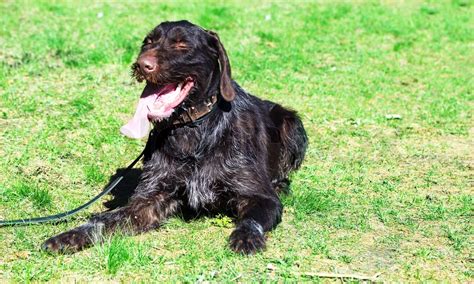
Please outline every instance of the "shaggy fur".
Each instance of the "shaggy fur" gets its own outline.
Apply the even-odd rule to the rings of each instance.
[[[182,104],[183,108],[195,105],[215,94],[219,97],[219,102],[213,111],[196,123],[171,127],[169,122],[173,120],[173,116],[167,121],[157,122],[155,129],[149,137],[146,147],[143,170],[137,186],[124,206],[94,216],[86,224],[51,238],[44,243],[43,248],[50,251],[77,251],[100,241],[118,229],[133,234],[144,232],[156,228],[172,215],[187,210],[198,212],[223,213],[236,217],[236,228],[229,237],[230,248],[236,252],[253,253],[265,247],[265,233],[275,227],[281,220],[282,207],[278,194],[288,188],[288,173],[301,165],[307,145],[307,137],[301,121],[294,112],[272,102],[262,100],[249,94],[231,79],[230,65],[225,50],[216,34],[185,21],[165,22],[156,27],[146,38],[137,61],[132,67],[134,76],[140,81],[144,80],[149,83],[162,84],[181,81],[190,76],[196,83],[188,96]],[[139,63],[145,57],[158,66],[152,73],[144,73]]]

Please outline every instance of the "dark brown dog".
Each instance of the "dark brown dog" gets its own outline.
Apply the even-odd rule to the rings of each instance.
[[[230,248],[236,252],[253,253],[265,247],[265,233],[280,223],[282,208],[278,193],[287,189],[289,172],[298,168],[303,160],[307,144],[307,138],[302,123],[295,113],[277,104],[259,99],[245,92],[231,77],[231,69],[224,47],[215,33],[201,28],[186,21],[165,22],[156,27],[144,40],[140,55],[132,68],[134,76],[138,81],[147,81],[135,115],[131,122],[122,128],[123,133],[132,137],[141,137],[148,132],[148,120],[156,126],[146,145],[143,171],[138,185],[125,206],[96,215],[86,224],[51,238],[44,243],[43,248],[50,251],[76,251],[101,241],[103,237],[119,229],[134,234],[147,231],[157,227],[169,217],[186,209],[198,212],[225,213],[236,217],[236,228],[230,236]]]

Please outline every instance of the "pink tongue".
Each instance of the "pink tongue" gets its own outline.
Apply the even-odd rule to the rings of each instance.
[[[144,137],[148,134],[150,126],[148,115],[151,109],[156,117],[168,117],[172,111],[176,104],[176,96],[180,94],[181,88],[177,89],[178,85],[176,84],[168,84],[164,86],[159,86],[151,84],[147,84],[143,91],[134,115],[130,121],[120,129],[121,133],[128,137],[139,139]],[[178,99],[183,100],[179,96]]]
[[[133,117],[126,125],[122,126],[120,130],[122,134],[131,138],[139,139],[144,137],[148,134],[150,123],[147,117],[148,110],[147,105],[154,103],[155,97],[153,96],[149,96],[145,98],[140,98],[135,114]]]
[[[140,98],[137,106],[136,111],[133,117],[126,125],[122,126],[120,130],[122,134],[128,137],[138,139],[145,137],[149,133],[150,123],[147,117],[148,111],[148,105],[152,105],[157,97],[153,93],[153,87],[147,85],[144,90]]]

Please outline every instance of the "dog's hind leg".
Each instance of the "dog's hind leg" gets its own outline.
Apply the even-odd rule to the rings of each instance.
[[[273,160],[277,159],[276,163],[271,163],[270,166],[272,169],[272,180],[273,186],[277,192],[286,192],[289,185],[288,175],[292,171],[298,169],[301,165],[304,158],[308,143],[308,139],[301,120],[294,111],[289,110],[277,104],[274,104],[269,111],[269,115],[277,130],[275,134],[271,135],[271,145],[279,145],[279,150],[277,155],[273,155]],[[272,157],[269,157],[270,161],[272,161]],[[273,148],[278,148],[274,146]]]
[[[105,236],[110,235],[118,230],[127,234],[135,234],[155,228],[178,209],[179,202],[166,192],[157,192],[155,191],[147,194],[139,193],[134,194],[126,206],[110,211],[99,214],[91,218],[88,223],[48,239],[43,245],[43,249],[52,252],[73,252],[81,250],[94,244],[102,242]]]

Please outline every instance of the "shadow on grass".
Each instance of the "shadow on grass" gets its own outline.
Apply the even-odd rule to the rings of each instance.
[[[139,182],[139,178],[143,171],[142,169],[131,169],[129,173],[123,177],[125,178],[109,193],[114,197],[112,199],[103,203],[104,206],[111,210],[127,205],[128,200],[133,194]],[[104,188],[108,186],[117,178],[121,176],[126,172],[126,168],[120,168],[116,170],[115,174],[110,177],[108,184]]]

